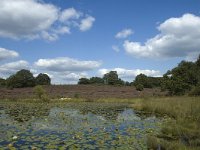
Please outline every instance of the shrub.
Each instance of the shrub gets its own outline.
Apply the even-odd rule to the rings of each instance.
[[[74,96],[74,98],[79,98],[80,97],[79,93],[75,93]]]
[[[48,95],[47,95],[45,90],[41,85],[37,85],[34,89],[34,92],[38,98],[45,102],[49,102],[49,100]]]
[[[0,87],[5,87],[6,85],[6,80],[2,78],[0,78]]]
[[[41,96],[41,100],[44,102],[49,102],[50,100],[47,94],[46,93]]]
[[[90,80],[86,78],[80,78],[78,84],[90,84]]]
[[[200,96],[200,85],[193,87],[191,91],[189,93],[190,96]]]
[[[135,86],[137,91],[143,91],[144,88],[142,84],[139,84]]]

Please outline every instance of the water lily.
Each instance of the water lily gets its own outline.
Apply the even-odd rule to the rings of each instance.
[[[17,140],[19,138],[17,136],[13,136],[12,138],[13,140]]]

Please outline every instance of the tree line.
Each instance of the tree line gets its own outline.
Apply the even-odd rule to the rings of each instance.
[[[118,77],[117,71],[111,71],[108,73],[104,74],[103,78],[97,77],[92,77],[88,79],[89,78],[80,78],[78,82],[78,84],[89,84],[104,85],[127,85],[127,86],[131,85],[131,83],[123,81],[123,80]]]
[[[169,94],[172,95],[182,95],[186,94],[193,95],[200,95],[200,54],[198,58],[195,62],[185,61],[180,62],[177,67],[176,67],[171,70],[167,71],[168,72],[163,75],[163,80],[161,85],[161,89],[164,90],[168,90]]]
[[[78,84],[87,84],[104,85],[135,86],[137,90],[141,91],[145,88],[159,88],[163,91],[168,91],[169,95],[182,95],[186,94],[193,95],[200,95],[200,54],[198,58],[195,62],[185,61],[180,62],[177,67],[173,68],[172,70],[168,70],[163,76],[164,77],[149,77],[143,74],[140,74],[136,76],[135,80],[131,82],[124,81],[118,77],[117,71],[111,71],[107,73],[101,78],[102,77],[81,78],[79,79]],[[22,69],[9,77],[6,79],[0,78],[0,87],[19,88],[28,87],[32,87],[38,85],[50,85],[51,81],[50,77],[46,74],[44,74],[40,73],[37,77],[34,77],[32,73],[28,70]]]
[[[88,79],[89,78],[80,78],[78,84],[93,84],[108,85],[112,85],[129,86],[142,86],[142,88],[149,88],[160,87],[161,83],[161,77],[149,77],[143,74],[139,74],[135,79],[133,82],[124,81],[118,77],[117,71],[111,71],[107,73],[101,78],[99,77],[92,77]]]
[[[117,72],[115,71],[111,71],[108,73],[104,74],[103,78],[97,77],[93,77],[89,79],[87,78],[80,78],[78,84],[91,84],[112,85],[134,86],[135,86],[137,90],[141,91],[145,88],[156,88],[156,87],[161,89],[161,91],[168,91],[169,96],[170,95],[182,95],[186,94],[193,95],[200,95],[200,54],[198,58],[195,62],[185,61],[180,62],[177,67],[173,68],[172,70],[168,70],[162,77],[149,77],[143,74],[140,74],[136,76],[135,80],[132,81],[134,82],[126,82],[119,78]]]
[[[49,85],[51,84],[51,80],[49,76],[46,74],[41,73],[36,77],[34,77],[32,73],[28,70],[23,69],[19,71],[12,75],[6,79],[0,78],[0,87],[16,88],[33,87],[37,85]]]

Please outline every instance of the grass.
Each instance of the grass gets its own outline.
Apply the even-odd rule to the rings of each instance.
[[[159,144],[162,150],[163,149],[181,149],[179,150],[186,149],[200,149],[200,97],[170,97],[166,98],[155,98],[145,99],[138,101],[134,104],[132,106],[136,109],[154,114],[161,116],[165,118],[162,127],[160,134],[159,133],[156,137],[149,135],[148,138],[148,144],[150,149],[157,149]],[[156,144],[157,148],[155,146]]]

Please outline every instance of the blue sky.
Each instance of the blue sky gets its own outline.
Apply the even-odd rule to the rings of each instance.
[[[80,77],[102,76],[105,73],[111,70],[116,70],[121,78],[125,80],[132,81],[138,73],[143,73],[149,76],[160,76],[168,70],[176,66],[182,60],[187,60],[194,61],[200,52],[200,1],[196,0],[169,0],[165,1],[155,0],[0,0],[0,77],[5,78],[23,68],[30,69],[35,76],[40,72],[49,74],[52,78],[52,82],[57,84],[76,83]]]

